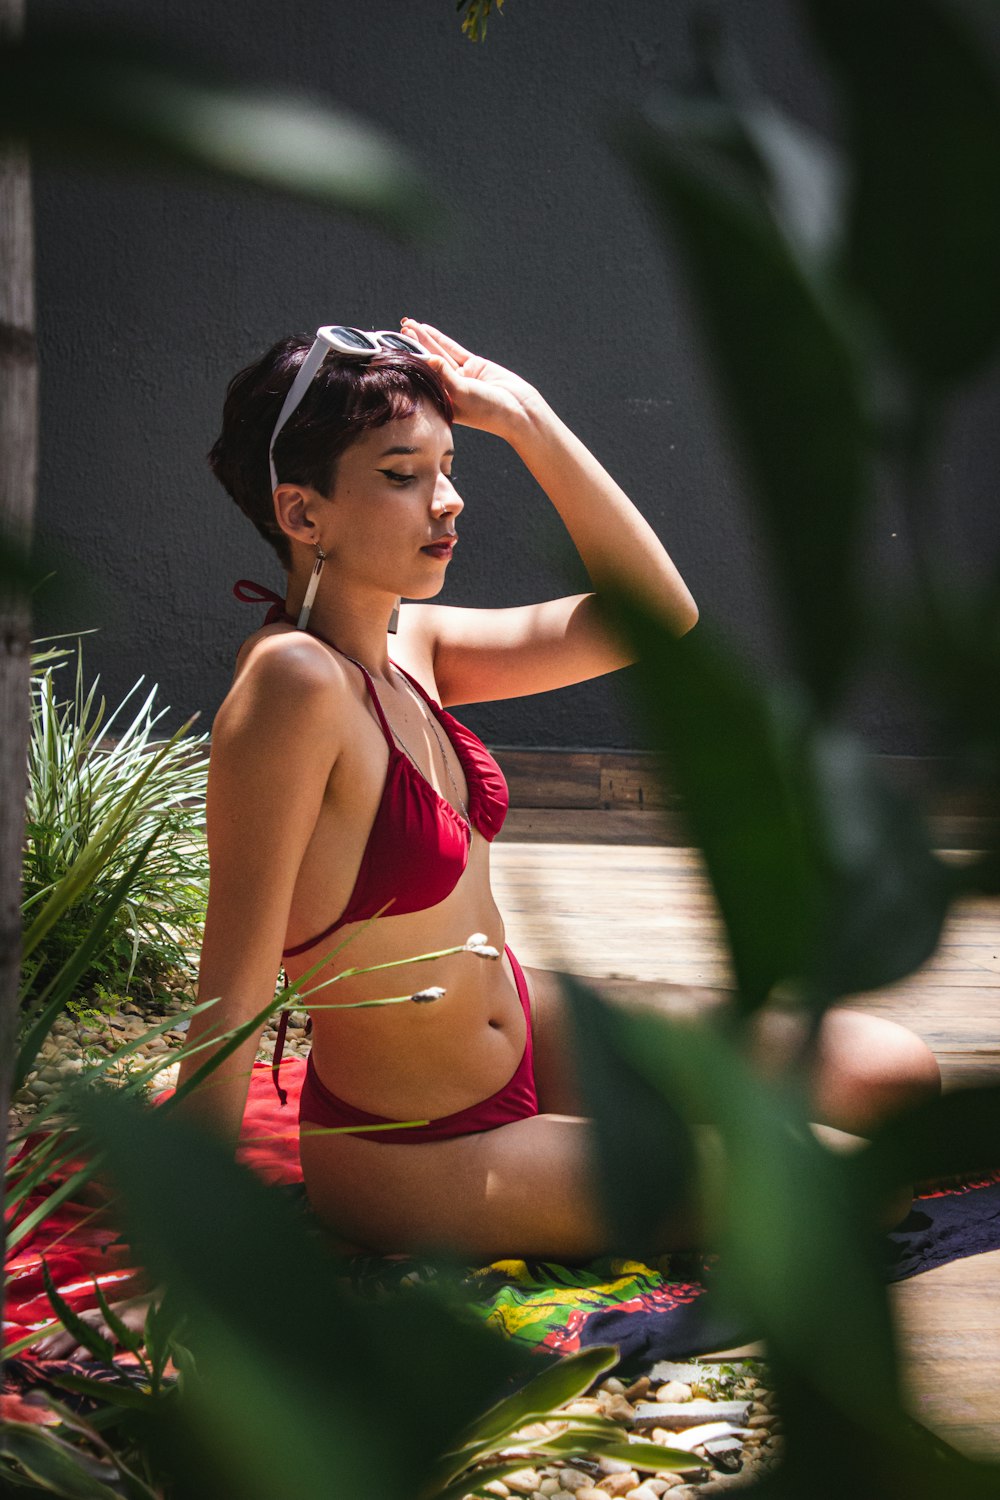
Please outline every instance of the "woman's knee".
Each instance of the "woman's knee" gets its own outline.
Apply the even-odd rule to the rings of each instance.
[[[815,1087],[819,1109],[832,1123],[864,1133],[898,1113],[930,1101],[940,1093],[941,1083],[940,1069],[932,1051],[919,1036],[894,1022],[839,1009],[830,1013],[825,1022],[816,1066]]]

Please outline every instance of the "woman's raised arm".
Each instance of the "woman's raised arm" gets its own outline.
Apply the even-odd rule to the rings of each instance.
[[[456,421],[505,438],[516,451],[559,513],[598,592],[607,585],[624,586],[680,636],[695,624],[699,615],[693,597],[659,538],[629,498],[533,387],[516,375],[469,352],[433,327],[407,319],[402,326],[430,350],[453,398]],[[436,609],[434,615],[436,677],[445,701],[455,702],[536,692],[592,677],[628,664],[632,659],[618,642],[608,636],[591,596],[577,596],[511,610]],[[505,662],[498,658],[508,644],[512,648]]]
[[[258,642],[242,667],[214,723],[208,788],[207,823],[210,863],[210,890],[199,978],[199,999],[218,1002],[192,1019],[188,1041],[200,1042],[247,1022],[273,998],[296,877],[320,810],[329,776],[338,752],[336,671],[318,642],[283,633]],[[242,1121],[250,1073],[260,1036],[258,1031],[225,1060],[178,1107],[235,1144]],[[185,1083],[213,1053],[210,1048],[183,1062],[178,1083]]]

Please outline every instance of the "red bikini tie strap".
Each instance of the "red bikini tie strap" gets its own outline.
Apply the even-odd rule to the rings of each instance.
[[[280,1016],[274,1049],[271,1070],[273,1083],[282,1107],[287,1106],[287,1091],[281,1086],[279,1072],[283,1054],[290,1013],[287,1007],[282,1009]],[[288,989],[287,976],[284,976],[284,990]]]
[[[287,618],[284,599],[272,590],[251,580],[241,579],[233,587],[233,595],[242,602],[259,604],[267,603],[271,605],[264,622],[267,625]]]

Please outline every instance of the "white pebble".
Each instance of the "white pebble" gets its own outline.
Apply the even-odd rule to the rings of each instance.
[[[670,1381],[658,1388],[655,1394],[656,1402],[686,1402],[692,1400],[692,1390],[690,1386],[678,1381]]]
[[[612,1420],[630,1426],[634,1423],[636,1413],[634,1407],[620,1393],[608,1393],[602,1392],[599,1401],[601,1412]]]
[[[609,1494],[616,1496],[623,1496],[639,1484],[639,1477],[634,1469],[622,1474],[609,1475],[601,1483],[601,1487],[605,1488]]]
[[[559,1480],[563,1490],[574,1492],[591,1484],[591,1479],[589,1475],[579,1470],[567,1467],[559,1471]]]

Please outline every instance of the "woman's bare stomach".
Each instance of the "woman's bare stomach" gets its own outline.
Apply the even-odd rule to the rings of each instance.
[[[328,965],[303,984],[302,1001],[312,1014],[313,1061],[322,1083],[349,1105],[393,1119],[435,1118],[467,1108],[501,1089],[516,1070],[526,1043],[526,1021],[504,946],[504,926],[489,891],[468,870],[456,890],[435,908],[394,918],[383,917],[366,928],[357,924],[343,928],[289,965],[289,981],[302,977],[330,948],[351,939]],[[421,954],[461,946],[473,932],[484,932],[501,957],[491,960],[465,951],[417,963],[403,962]],[[438,1000],[356,1008],[357,1003],[412,994],[435,986],[446,991]],[[346,970],[388,964],[395,966],[327,982]]]

